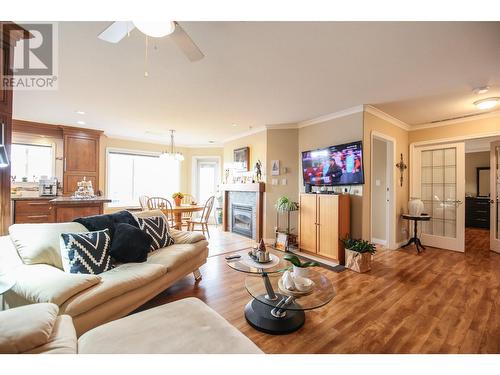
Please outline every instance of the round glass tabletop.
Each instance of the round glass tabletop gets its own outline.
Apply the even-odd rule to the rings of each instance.
[[[269,274],[280,273],[291,267],[291,264],[282,258],[283,252],[272,249],[268,249],[271,255],[271,261],[268,263],[264,263],[260,264],[254,261],[248,254],[251,250],[251,248],[247,248],[233,253],[240,256],[239,258],[228,260],[227,261],[228,266],[240,272],[252,274],[261,274],[265,273]]]
[[[314,282],[314,286],[311,292],[300,295],[294,292],[290,292],[282,288],[280,275],[273,275],[268,278],[277,298],[273,299],[269,298],[265,284],[261,277],[247,276],[245,282],[246,289],[252,297],[260,302],[272,307],[278,307],[284,310],[298,310],[296,311],[316,309],[323,306],[330,302],[336,294],[333,285],[329,279],[321,273],[310,269],[308,278]]]

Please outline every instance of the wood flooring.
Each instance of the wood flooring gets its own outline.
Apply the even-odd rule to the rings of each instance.
[[[299,330],[286,336],[275,336],[262,333],[248,325],[243,314],[243,308],[250,298],[244,287],[245,275],[229,268],[225,263],[224,256],[212,256],[202,268],[203,280],[196,285],[191,274],[143,306],[147,308],[190,296],[198,297],[214,309],[253,341],[266,353],[500,353],[500,255],[489,251],[488,231],[477,229],[466,229],[466,253],[460,253],[427,247],[419,256],[412,246],[398,251],[382,250],[375,255],[371,272],[359,274],[347,270],[338,274],[324,269],[319,270],[333,282],[337,295],[329,304],[319,309],[306,312],[306,324]]]

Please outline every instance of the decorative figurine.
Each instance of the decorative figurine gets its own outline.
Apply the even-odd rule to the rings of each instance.
[[[262,164],[260,160],[258,160],[255,165],[254,170],[254,171],[256,175],[257,182],[259,182],[261,180],[262,174]]]

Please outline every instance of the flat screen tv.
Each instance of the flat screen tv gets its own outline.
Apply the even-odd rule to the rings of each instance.
[[[315,186],[323,186],[356,185],[364,183],[362,147],[362,141],[359,141],[350,143],[338,145],[320,149],[302,152],[302,160],[303,178],[304,184],[309,184]]]

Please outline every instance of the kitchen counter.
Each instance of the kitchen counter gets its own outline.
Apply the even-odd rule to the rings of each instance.
[[[53,199],[49,201],[53,205],[64,205],[68,204],[81,205],[96,204],[96,203],[100,204],[112,202],[110,201],[112,200],[104,197],[98,197],[86,199],[80,199],[69,196],[70,197],[63,196]]]
[[[56,197],[52,196],[37,196],[39,195],[33,196],[20,196],[12,195],[11,198],[11,200],[16,201],[20,201],[25,200],[23,201],[34,200],[52,200]]]
[[[104,210],[104,204],[112,201],[104,197],[97,197],[90,199],[79,199],[68,196],[11,196],[13,207],[13,223],[39,223],[62,222],[70,222],[76,218],[103,214]]]

